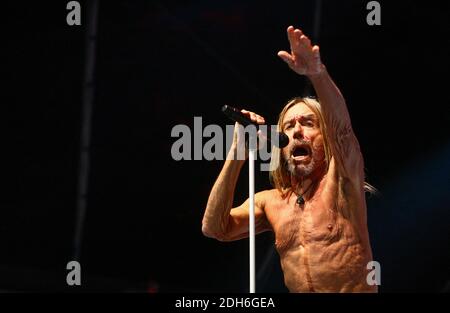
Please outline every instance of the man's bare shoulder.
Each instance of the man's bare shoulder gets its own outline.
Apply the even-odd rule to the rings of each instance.
[[[276,189],[267,189],[269,190],[264,190],[257,193],[256,196],[257,201],[260,201],[261,205],[262,203],[264,208],[272,205],[282,199],[282,196],[280,191]]]

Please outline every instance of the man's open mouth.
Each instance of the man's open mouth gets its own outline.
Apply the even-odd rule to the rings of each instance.
[[[308,147],[306,146],[298,146],[294,148],[292,152],[292,157],[295,158],[300,158],[305,157],[310,155],[310,151]]]

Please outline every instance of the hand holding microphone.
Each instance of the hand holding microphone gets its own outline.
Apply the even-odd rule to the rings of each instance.
[[[259,137],[263,139],[280,148],[284,147],[289,143],[289,139],[286,134],[271,130],[271,125],[266,125],[265,124],[265,119],[261,116],[253,112],[245,110],[239,110],[233,107],[226,105],[222,106],[222,112],[226,115],[232,120],[240,124],[245,127],[249,125],[255,125],[258,130]],[[235,140],[239,141],[241,139],[239,137],[245,135],[239,133],[235,127]],[[259,125],[265,125],[267,128],[263,131],[259,129]]]

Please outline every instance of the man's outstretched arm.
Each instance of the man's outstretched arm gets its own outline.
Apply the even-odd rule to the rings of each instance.
[[[312,46],[310,40],[302,31],[291,26],[287,29],[288,38],[290,43],[291,52],[282,51],[278,52],[278,56],[284,60],[292,70],[301,75],[307,76],[311,81],[318,96],[322,109],[322,113],[328,127],[325,131],[330,139],[329,145],[338,170],[340,174],[353,180],[360,178],[363,166],[363,162],[358,141],[352,129],[349,113],[344,98],[328,73],[320,58],[319,46],[316,45]]]

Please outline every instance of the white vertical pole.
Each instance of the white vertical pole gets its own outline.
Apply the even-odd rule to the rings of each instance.
[[[249,211],[249,238],[250,272],[250,287],[249,289],[250,293],[255,293],[255,219],[254,196],[254,185],[255,174],[254,167],[256,156],[256,149],[249,149],[249,200],[250,204]]]

